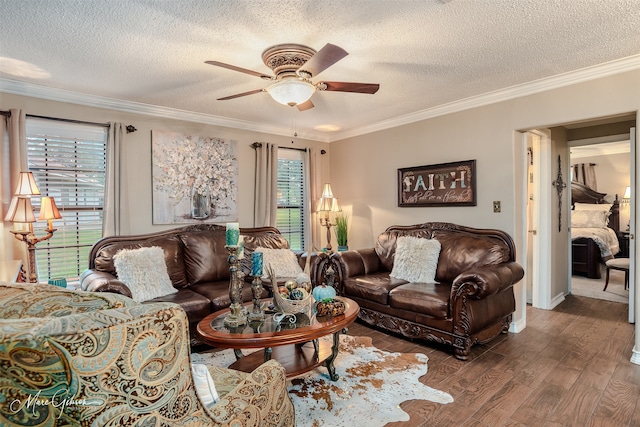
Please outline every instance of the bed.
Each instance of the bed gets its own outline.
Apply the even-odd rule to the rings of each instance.
[[[597,192],[577,182],[571,182],[572,216],[571,223],[572,253],[572,274],[597,279],[601,277],[601,264],[615,256],[620,250],[617,234],[619,227],[619,203],[617,195],[614,202],[610,204],[605,199],[606,193]]]

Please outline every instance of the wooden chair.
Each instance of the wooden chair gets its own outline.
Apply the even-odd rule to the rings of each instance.
[[[617,270],[625,272],[624,289],[627,289],[629,280],[629,272],[630,262],[629,258],[614,258],[605,262],[606,268],[606,278],[605,285],[603,291],[606,291],[609,282],[610,270]]]

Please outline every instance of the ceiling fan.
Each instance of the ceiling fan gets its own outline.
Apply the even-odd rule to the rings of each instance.
[[[301,111],[315,107],[309,98],[317,91],[331,91],[374,94],[379,90],[379,84],[368,83],[338,82],[320,81],[315,83],[310,80],[349,54],[344,49],[332,44],[327,44],[318,51],[306,46],[297,44],[281,44],[266,49],[262,54],[263,62],[272,70],[274,75],[269,75],[217,61],[204,61],[208,64],[259,77],[274,82],[266,88],[258,89],[221,98],[217,100],[229,100],[266,91],[276,101],[284,105],[295,106]]]

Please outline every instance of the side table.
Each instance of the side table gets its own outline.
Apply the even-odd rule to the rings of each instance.
[[[618,240],[620,249],[619,253],[614,256],[617,258],[629,258],[629,236],[630,232],[626,231],[619,231],[616,233]]]

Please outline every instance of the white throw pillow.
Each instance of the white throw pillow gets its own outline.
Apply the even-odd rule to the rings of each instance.
[[[441,246],[439,240],[407,236],[402,236],[397,239],[393,268],[390,276],[399,279],[406,280],[413,283],[436,283],[435,278]]]
[[[192,363],[191,367],[192,369],[192,374],[197,394],[202,404],[209,410],[219,399],[219,396],[215,387],[214,382],[206,365]]]
[[[159,247],[145,247],[136,249],[123,249],[117,252],[113,257],[114,263],[119,280],[128,286],[132,293],[132,298],[138,302],[142,302],[159,297],[168,295],[178,292],[173,286],[167,271],[163,249]]]
[[[578,228],[607,228],[607,222],[608,212],[597,210],[580,210],[576,211],[571,211],[571,227]]]
[[[272,268],[277,278],[284,277],[296,278],[303,271],[294,252],[289,249],[273,249],[258,247],[254,251],[263,253],[263,272],[262,279],[269,279],[268,272],[268,267]]]
[[[612,206],[612,204],[597,204],[581,203],[578,202],[574,203],[574,210],[576,211],[589,210],[596,210],[600,211],[609,212]]]

